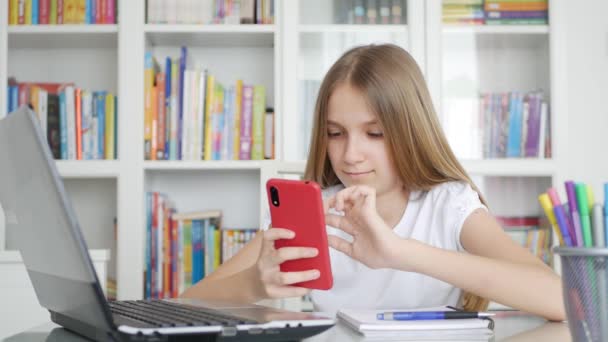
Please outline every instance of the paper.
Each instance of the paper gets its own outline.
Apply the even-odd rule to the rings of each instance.
[[[491,321],[484,319],[453,319],[418,321],[384,321],[376,319],[376,314],[381,312],[400,311],[444,311],[449,309],[445,307],[437,307],[433,308],[428,308],[412,310],[372,310],[350,309],[343,309],[338,312],[337,316],[350,327],[367,337],[392,337],[405,336],[421,338],[427,336],[448,336],[458,339],[462,338],[468,340],[479,338],[479,340],[487,340],[486,336],[491,336],[493,333]]]

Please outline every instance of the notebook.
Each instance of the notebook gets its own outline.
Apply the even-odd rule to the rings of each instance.
[[[411,310],[377,310],[355,309],[342,309],[338,311],[337,317],[352,329],[368,338],[380,338],[385,339],[393,337],[401,340],[409,338],[420,340],[443,338],[448,338],[452,340],[475,341],[487,341],[493,334],[494,322],[490,319],[457,319],[435,320],[413,321],[384,321],[376,319],[376,314],[381,312],[400,311],[447,311],[452,309],[445,307],[428,308]]]

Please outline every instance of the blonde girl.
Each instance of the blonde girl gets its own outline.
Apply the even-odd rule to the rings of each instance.
[[[434,109],[421,71],[411,56],[399,46],[386,44],[357,47],[347,52],[330,68],[321,85],[317,99],[310,150],[304,178],[318,182],[324,190],[334,287],[328,291],[310,291],[291,284],[319,277],[318,270],[286,273],[280,272],[279,266],[283,261],[315,256],[317,251],[310,248],[274,248],[274,240],[294,237],[288,227],[271,227],[261,232],[233,258],[184,293],[184,297],[215,299],[237,299],[248,303],[263,299],[301,296],[309,292],[317,310],[334,312],[341,308],[398,309],[457,304],[468,310],[483,310],[491,300],[554,320],[563,320],[565,316],[561,295],[561,279],[537,258],[514,242],[502,229],[488,211],[485,201],[449,147]]]

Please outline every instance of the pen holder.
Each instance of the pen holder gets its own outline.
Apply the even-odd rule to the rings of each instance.
[[[555,247],[554,253],[560,255],[561,261],[563,292],[563,297],[569,326],[573,341],[608,341],[608,248],[593,248]]]

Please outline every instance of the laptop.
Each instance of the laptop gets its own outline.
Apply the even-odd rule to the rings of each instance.
[[[92,263],[78,223],[35,113],[25,105],[0,121],[0,202],[5,212],[6,230],[11,232],[20,251],[40,305],[49,310],[52,321],[73,332],[98,341],[167,341],[214,340],[219,339],[244,341],[255,340],[275,341],[280,340],[297,340],[317,334],[335,325],[334,319],[301,312],[293,312],[256,305],[188,299],[109,301],[105,298]]]

